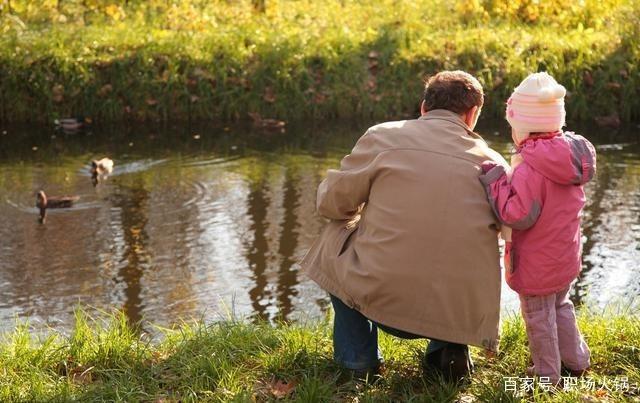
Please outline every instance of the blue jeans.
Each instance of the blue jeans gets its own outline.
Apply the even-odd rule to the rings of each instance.
[[[335,312],[333,333],[334,359],[342,367],[353,370],[363,370],[377,367],[384,361],[378,347],[377,332],[378,328],[391,335],[405,339],[427,338],[383,325],[370,320],[356,310],[348,307],[338,298],[330,294],[332,304]],[[431,338],[426,351],[427,355],[444,347],[450,343]]]

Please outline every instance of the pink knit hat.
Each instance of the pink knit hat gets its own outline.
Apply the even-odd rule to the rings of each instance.
[[[518,143],[524,141],[531,132],[553,132],[561,129],[565,124],[564,96],[566,95],[566,89],[561,85],[557,83],[555,79],[545,72],[531,74],[523,80],[507,101],[506,118],[514,130]]]

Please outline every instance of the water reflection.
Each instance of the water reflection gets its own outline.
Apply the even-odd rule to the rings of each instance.
[[[266,183],[262,180],[257,184],[251,184],[251,190],[248,197],[247,213],[252,223],[250,229],[253,234],[253,238],[247,250],[247,256],[248,266],[252,273],[252,278],[255,284],[249,291],[249,295],[251,299],[254,313],[261,318],[267,318],[266,311],[268,301],[267,280],[266,274],[267,266],[268,246],[266,234],[267,223],[266,219],[267,213],[268,200],[265,196],[266,190]]]
[[[70,325],[73,308],[78,302],[102,309],[121,307],[131,320],[167,324],[194,317],[215,320],[231,311],[240,315],[271,320],[298,319],[322,315],[327,305],[326,294],[300,274],[297,264],[326,221],[315,214],[315,191],[328,168],[335,167],[363,130],[364,126],[312,131],[294,129],[282,137],[235,129],[199,128],[200,140],[193,139],[193,129],[107,131],[52,139],[47,131],[22,131],[11,141],[0,144],[0,289],[0,317],[3,330],[12,327],[12,316],[31,317],[40,324]],[[599,173],[597,179],[586,187],[588,201],[584,217],[584,270],[573,295],[575,302],[605,304],[618,298],[629,299],[640,294],[640,147],[635,139],[627,144],[617,136],[614,145],[609,137],[599,151]],[[70,210],[52,211],[46,226],[38,225],[33,193],[43,187],[51,194],[80,194],[81,202]],[[113,157],[117,166],[110,178],[93,189],[86,164],[93,158],[105,155]],[[488,135],[494,147],[506,153],[510,147],[505,132],[500,136]],[[518,306],[515,297],[506,290],[503,304],[506,308]],[[489,127],[482,132],[493,133],[496,129]]]
[[[112,197],[112,203],[120,212],[123,238],[125,247],[123,255],[119,262],[121,266],[118,271],[117,280],[125,283],[124,296],[124,302],[121,308],[132,322],[137,323],[142,319],[141,312],[143,308],[143,302],[141,296],[141,280],[145,271],[154,270],[150,264],[151,258],[148,249],[148,236],[146,227],[148,221],[149,195],[141,179],[137,178],[130,187],[121,186]]]
[[[282,209],[284,216],[280,227],[279,250],[280,261],[278,273],[277,290],[277,302],[278,314],[281,319],[286,319],[289,315],[292,308],[291,299],[297,296],[296,287],[298,283],[297,275],[297,271],[294,265],[296,261],[294,257],[298,244],[297,240],[298,236],[298,206],[299,194],[298,190],[299,180],[294,170],[296,166],[288,166],[284,179],[284,185]]]

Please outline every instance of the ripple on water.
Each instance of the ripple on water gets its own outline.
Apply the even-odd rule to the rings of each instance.
[[[101,207],[102,203],[100,201],[96,200],[83,201],[83,198],[94,198],[94,195],[84,194],[76,195],[80,197],[79,201],[75,202],[72,207],[64,208],[47,209],[47,214],[65,214],[72,213],[73,211],[93,209]],[[17,202],[9,198],[5,199],[6,203],[17,210],[24,213],[31,214],[39,214],[39,209],[35,205],[36,200],[34,196],[33,201],[33,205],[29,206],[22,200]]]
[[[121,175],[137,173],[146,171],[159,165],[166,163],[169,159],[144,159],[142,160],[138,160],[121,163],[115,162],[113,172],[109,176],[117,176]]]
[[[232,162],[243,158],[245,157],[238,155],[233,156],[229,156],[209,159],[198,160],[186,162],[181,165],[187,167],[200,167],[212,165],[223,165],[227,163]]]
[[[636,145],[633,143],[616,143],[612,144],[601,144],[595,145],[596,150],[599,151],[617,151],[624,150],[624,149]]]

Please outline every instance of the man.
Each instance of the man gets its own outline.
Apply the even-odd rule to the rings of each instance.
[[[490,160],[507,165],[501,156],[489,148],[482,138],[473,132],[484,101],[483,89],[474,77],[462,71],[444,71],[432,77],[426,84],[420,119],[385,123],[372,127],[360,138],[350,154],[343,159],[339,170],[330,170],[318,189],[317,212],[331,221],[301,263],[308,275],[330,294],[335,313],[334,328],[334,358],[343,367],[362,377],[374,375],[382,362],[377,345],[377,327],[400,338],[431,338],[423,363],[427,372],[434,371],[456,381],[472,371],[467,344],[495,350],[497,346],[500,290],[501,285],[497,234],[498,225],[478,178],[482,161]]]

